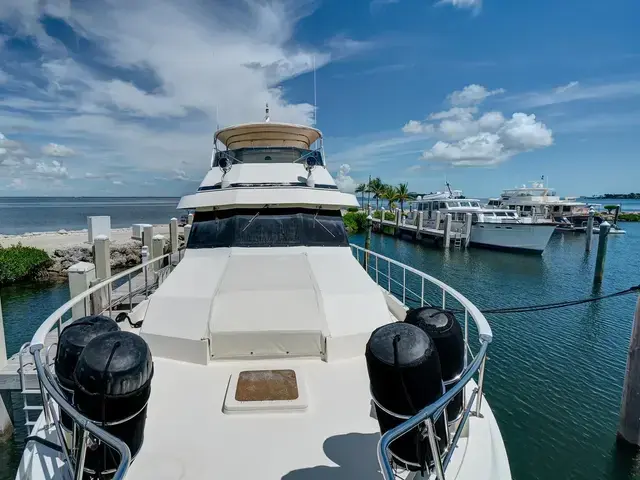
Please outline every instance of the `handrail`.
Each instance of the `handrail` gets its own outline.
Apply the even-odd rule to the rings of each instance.
[[[475,414],[479,417],[483,394],[484,374],[487,348],[493,337],[491,329],[484,315],[465,297],[456,290],[443,282],[427,274],[389,258],[356,245],[351,244],[359,261],[359,252],[363,252],[364,268],[373,279],[374,275],[368,270],[373,266],[376,282],[405,305],[407,291],[420,298],[420,305],[425,305],[424,292],[425,280],[442,289],[442,307],[445,308],[447,293],[457,300],[465,309],[464,335],[465,349],[464,369],[457,379],[453,379],[447,384],[454,385],[435,402],[427,406],[411,417],[387,412],[403,422],[383,434],[378,442],[377,457],[384,480],[396,479],[390,456],[389,446],[395,440],[421,424],[426,425],[431,452],[433,457],[435,477],[439,480],[445,480],[446,469],[450,462],[457,443],[468,420],[475,400]],[[452,439],[448,440],[446,449],[441,455],[435,435],[434,422],[440,417],[454,397],[460,394],[477,372],[479,376],[477,386],[471,393],[465,407]],[[469,313],[477,327],[480,343],[480,347],[475,357],[471,352],[468,341],[468,319]],[[407,271],[421,278],[422,285],[420,296],[408,288],[406,276]],[[392,278],[391,265],[402,268],[402,282]],[[402,287],[402,294],[392,292],[392,281]],[[386,273],[379,269],[379,259],[387,263]],[[467,365],[467,349],[471,353],[472,362]],[[374,403],[384,409],[374,397]],[[380,284],[380,276],[387,277]],[[375,257],[375,264],[370,260],[370,256]]]
[[[481,341],[491,342],[493,338],[492,330],[488,322],[484,316],[474,304],[469,301],[466,297],[456,290],[443,282],[425,273],[402,263],[359,246],[355,244],[349,244],[352,248],[390,263],[406,270],[436,285],[444,290],[462,304],[470,313],[478,329],[478,333]]]
[[[41,355],[48,333],[56,326],[60,327],[61,317],[73,307],[95,293],[121,279],[127,277],[131,280],[131,274],[142,270],[146,271],[148,267],[172,257],[175,252],[170,252],[124,271],[108,278],[69,300],[50,315],[41,325],[33,336],[30,344],[29,351],[33,356],[43,402],[43,408],[47,424],[54,423],[61,444],[60,446],[67,460],[67,466],[75,479],[83,479],[84,457],[86,452],[88,433],[119,453],[120,461],[112,479],[117,480],[124,478],[131,462],[131,451],[125,442],[101,428],[74,408],[59,390],[47,365],[43,364]],[[58,407],[67,414],[82,433],[82,440],[78,458],[75,465],[71,462],[67,446],[60,429],[60,423],[58,417],[52,409],[48,399],[53,400]],[[113,306],[111,301],[106,309]],[[129,296],[133,293],[130,287]],[[180,260],[180,250],[178,256]]]
[[[74,306],[94,293],[122,278],[123,278],[139,270],[141,270],[159,261],[172,256],[174,253],[169,253],[156,257],[144,263],[135,266],[118,274],[114,275],[72,298],[56,310],[42,323],[33,336],[30,345],[30,353],[33,354],[36,348],[41,349],[44,345],[46,336],[51,330],[62,316]]]

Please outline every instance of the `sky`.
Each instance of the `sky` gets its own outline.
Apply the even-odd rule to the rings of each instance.
[[[208,169],[215,127],[262,120],[268,102],[271,120],[314,125],[323,132],[326,160],[341,189],[349,192],[371,175],[393,185],[407,181],[412,192],[444,191],[446,181],[467,195],[484,198],[542,178],[562,196],[640,191],[640,17],[640,1],[539,0],[532,2],[505,0],[281,0],[1,0],[0,5],[0,196],[177,196],[193,192]],[[317,85],[314,108],[314,64]]]

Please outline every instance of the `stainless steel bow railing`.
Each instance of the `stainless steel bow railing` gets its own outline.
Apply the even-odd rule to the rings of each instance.
[[[117,480],[124,478],[131,462],[131,453],[126,443],[102,429],[75,409],[64,396],[57,383],[48,360],[49,346],[43,363],[42,353],[45,349],[47,336],[52,330],[57,329],[58,337],[63,327],[62,317],[76,305],[83,302],[86,309],[87,301],[91,295],[107,290],[108,300],[100,312],[95,313],[111,312],[115,306],[121,304],[129,305],[129,312],[133,311],[133,295],[144,294],[146,298],[153,289],[166,277],[167,273],[174,265],[171,260],[172,255],[177,255],[178,262],[182,259],[183,249],[176,253],[169,253],[112,276],[71,299],[56,310],[43,322],[33,336],[28,350],[33,356],[40,389],[46,426],[54,425],[60,448],[65,459],[65,465],[74,480],[83,479],[84,462],[89,435],[116,451],[121,459],[112,479]],[[67,444],[58,413],[53,404],[57,405],[59,411],[64,411],[73,421],[73,438],[70,445]],[[127,279],[129,285],[128,292],[120,298],[115,300],[111,298],[111,288],[106,288],[123,279]],[[145,275],[143,285],[136,289],[132,288],[132,278],[138,271]],[[29,439],[47,444],[47,441],[37,437],[35,429]],[[168,266],[161,266],[168,259]],[[76,443],[77,438],[82,439]]]
[[[476,306],[460,293],[440,280],[399,262],[351,243],[354,254],[373,280],[396,299],[404,306],[410,303],[417,307],[439,303],[442,308],[446,308],[448,296],[457,301],[464,313],[464,333],[465,351],[464,362],[465,368],[457,381],[445,394],[432,404],[427,406],[413,416],[393,415],[403,420],[401,424],[386,432],[379,441],[377,451],[378,461],[385,480],[396,479],[389,451],[390,443],[422,423],[426,427],[434,465],[435,476],[439,480],[445,480],[447,467],[470,415],[480,416],[483,397],[484,374],[487,348],[493,337],[491,329],[486,319]],[[450,402],[460,393],[478,373],[477,385],[470,394],[459,422],[453,435],[449,436],[446,448],[440,452],[435,432],[434,424],[443,413]],[[473,320],[480,348],[474,353],[469,342],[469,316]]]

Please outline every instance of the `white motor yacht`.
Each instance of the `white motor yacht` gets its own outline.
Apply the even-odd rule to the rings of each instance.
[[[417,212],[424,211],[424,227],[441,229],[445,214],[452,214],[452,231],[464,232],[468,213],[472,223],[470,241],[471,245],[488,248],[513,251],[527,252],[540,254],[544,251],[557,225],[550,222],[537,222],[531,217],[520,217],[517,211],[513,210],[482,207],[480,200],[471,198],[449,198],[437,200],[422,199],[412,202],[412,209],[415,216]],[[440,225],[435,224],[440,221]]]
[[[339,209],[358,206],[355,196],[339,192],[322,156],[321,132],[311,127],[270,122],[239,125],[217,131],[214,140],[226,147],[214,154],[211,167],[196,193],[182,197],[178,208],[196,211],[185,249],[167,254],[105,280],[68,301],[45,320],[20,356],[35,363],[44,408],[30,430],[16,480],[103,478],[142,480],[215,478],[306,479],[409,479],[508,480],[512,476],[498,424],[483,394],[485,358],[493,333],[483,314],[466,298],[445,283],[393,260],[349,243]],[[428,330],[444,328],[460,333],[457,350],[447,350]],[[107,306],[89,311],[89,298],[114,287]],[[143,272],[144,287],[135,286]]]

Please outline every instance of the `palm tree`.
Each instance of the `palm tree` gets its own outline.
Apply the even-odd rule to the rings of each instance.
[[[407,183],[401,183],[395,188],[396,196],[396,200],[400,202],[401,211],[404,212],[404,202],[413,199],[413,195],[409,192]]]
[[[395,208],[395,201],[399,200],[398,195],[396,188],[390,185],[383,185],[383,189],[382,198],[388,201],[389,209],[392,210]]]
[[[383,196],[385,192],[385,186],[379,177],[376,177],[369,182],[368,190],[373,194],[376,201],[376,210],[379,210],[379,201]]]
[[[361,193],[361,207],[364,208],[364,193],[367,192],[367,185],[363,183],[357,186],[355,190],[356,193]]]

